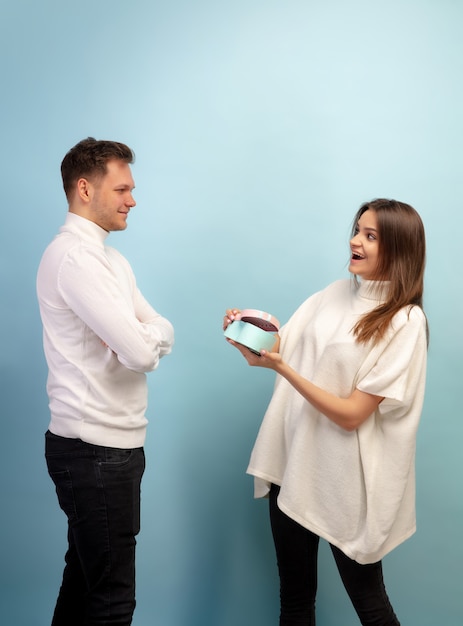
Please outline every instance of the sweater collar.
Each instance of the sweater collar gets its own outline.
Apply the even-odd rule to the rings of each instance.
[[[95,223],[74,213],[68,212],[66,218],[64,225],[60,228],[60,232],[71,232],[76,234],[83,239],[87,241],[91,241],[94,243],[98,243],[103,246],[106,238],[109,234],[108,232]]]
[[[361,280],[358,289],[358,295],[362,298],[379,302],[384,302],[386,299],[389,291],[390,281],[383,281]]]

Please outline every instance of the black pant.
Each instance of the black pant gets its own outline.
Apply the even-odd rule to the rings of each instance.
[[[281,603],[280,626],[315,626],[315,603],[317,587],[317,560],[319,537],[301,526],[282,512],[277,505],[279,487],[273,484],[270,493],[270,517],[280,578],[280,597]],[[363,626],[400,626],[390,603],[384,586],[381,561],[373,564],[361,565],[350,559],[337,548],[330,544],[343,583]]]
[[[132,622],[132,617],[135,606],[135,547],[140,525],[140,486],[145,464],[143,448],[131,449],[118,449],[92,445],[77,439],[62,438],[47,431],[46,436],[46,458],[49,473],[55,485],[60,506],[68,518],[68,548],[65,559],[66,563],[61,587],[55,609],[52,626],[129,626]]]

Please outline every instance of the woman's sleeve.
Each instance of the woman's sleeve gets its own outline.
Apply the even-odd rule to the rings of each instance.
[[[380,343],[376,360],[365,375],[359,378],[356,387],[361,391],[385,398],[378,406],[380,413],[384,414],[403,406],[404,412],[413,403],[417,394],[424,393],[427,353],[426,320],[423,312],[420,307],[415,306],[410,309],[403,309],[394,317],[389,334],[385,341]]]

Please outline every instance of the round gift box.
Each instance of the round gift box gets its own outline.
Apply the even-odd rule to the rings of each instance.
[[[225,336],[245,346],[258,355],[263,350],[271,350],[275,342],[275,338],[274,333],[278,332],[279,328],[279,323],[276,318],[267,313],[253,309],[244,309],[240,314],[241,319],[233,321],[227,328],[224,333]]]

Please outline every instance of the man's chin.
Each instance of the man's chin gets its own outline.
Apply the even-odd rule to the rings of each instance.
[[[124,231],[127,227],[128,226],[127,223],[118,223],[120,224],[116,224],[111,228],[111,232],[113,232]]]

